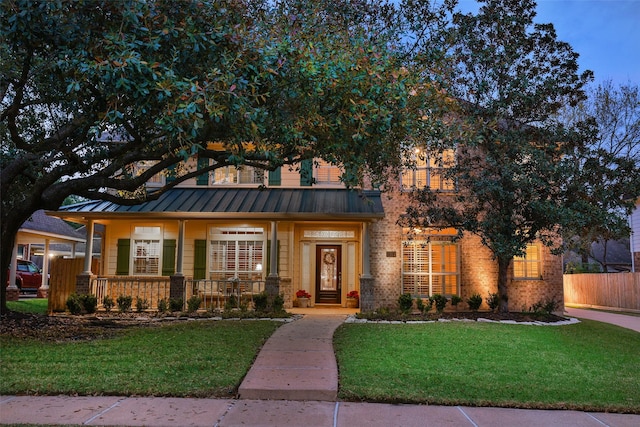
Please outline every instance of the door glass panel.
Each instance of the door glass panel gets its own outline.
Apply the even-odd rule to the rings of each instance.
[[[320,284],[320,290],[336,291],[338,282],[336,249],[325,249],[323,248],[321,252],[321,261]]]

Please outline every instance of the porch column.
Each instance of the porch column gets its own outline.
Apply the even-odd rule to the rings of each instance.
[[[45,243],[43,259],[42,277],[41,284],[37,291],[37,296],[40,298],[47,298],[49,289],[48,279],[49,271],[49,258],[50,240],[45,238]]]
[[[75,242],[73,242],[72,245],[71,254],[71,258],[75,259],[76,257],[76,247],[77,243]]]
[[[371,275],[370,270],[370,244],[369,223],[363,223],[362,236],[362,253],[363,259],[362,274],[360,277],[360,307],[361,311],[370,311],[374,310],[375,301],[374,294],[374,279]]]
[[[362,276],[364,278],[371,278],[370,269],[370,246],[369,223],[363,223],[362,238],[362,251],[363,255]]]
[[[91,267],[92,255],[93,251],[94,225],[94,220],[90,219],[87,224],[87,230],[86,245],[84,263],[84,269],[83,274],[88,275],[92,275]]]
[[[185,220],[179,220],[179,227],[177,249],[177,254],[176,269],[175,276],[183,276],[183,262],[184,246],[185,224]]]
[[[16,284],[17,258],[18,245],[17,242],[14,245],[12,252],[10,272],[9,273],[9,284],[6,289],[6,301],[15,301],[19,300],[19,290]]]
[[[271,225],[271,233],[270,252],[271,256],[270,257],[270,272],[269,276],[271,277],[275,276],[276,277],[279,275],[277,270],[278,266],[277,241],[277,222],[272,220]]]
[[[280,280],[278,274],[278,267],[277,238],[278,240],[277,231],[277,221],[271,221],[271,233],[270,256],[270,272],[265,283],[265,290],[268,295],[273,298],[280,293]]]

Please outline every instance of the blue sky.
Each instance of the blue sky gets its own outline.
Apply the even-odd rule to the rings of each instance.
[[[632,83],[640,85],[640,0],[538,0],[536,23],[553,23],[559,39],[569,43],[580,56],[579,60],[580,70],[590,69],[594,72],[596,83],[611,79],[616,84]],[[473,0],[460,0],[461,9],[465,11],[477,10],[477,2]]]

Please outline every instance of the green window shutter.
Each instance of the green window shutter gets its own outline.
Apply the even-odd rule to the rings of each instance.
[[[131,246],[130,239],[118,239],[117,246],[117,254],[116,275],[129,275],[129,266]]]
[[[209,179],[209,172],[199,175],[196,179],[196,184],[199,185],[208,185]],[[209,166],[209,159],[207,158],[201,158],[199,157],[197,161],[197,166],[198,170],[204,169],[205,168]]]
[[[206,248],[206,240],[195,240],[194,255],[194,271],[193,276],[194,280],[206,279],[206,255],[207,257]]]
[[[273,171],[269,171],[268,184],[270,186],[280,186],[281,184],[281,167],[278,167],[277,169]]]
[[[268,275],[270,274],[270,270],[271,262],[270,264],[271,248],[271,242],[269,239],[267,242],[266,264],[266,274]],[[278,270],[280,270],[279,266],[280,262],[280,242],[278,239],[277,244],[277,254]]]
[[[166,239],[163,241],[162,264],[162,276],[168,276],[173,275],[175,272],[176,243],[176,239]]]
[[[303,160],[300,167],[300,186],[311,186],[313,182],[313,162],[312,158],[307,160]]]

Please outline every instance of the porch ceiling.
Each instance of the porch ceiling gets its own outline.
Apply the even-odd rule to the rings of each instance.
[[[133,217],[162,219],[163,218],[201,219],[220,218],[230,219],[309,220],[372,220],[384,217],[384,212],[379,191],[361,191],[342,189],[228,188],[176,188],[168,191],[155,200],[133,206],[129,206],[103,201],[92,201],[63,207],[58,211],[47,214],[72,220],[85,218],[100,219]]]

